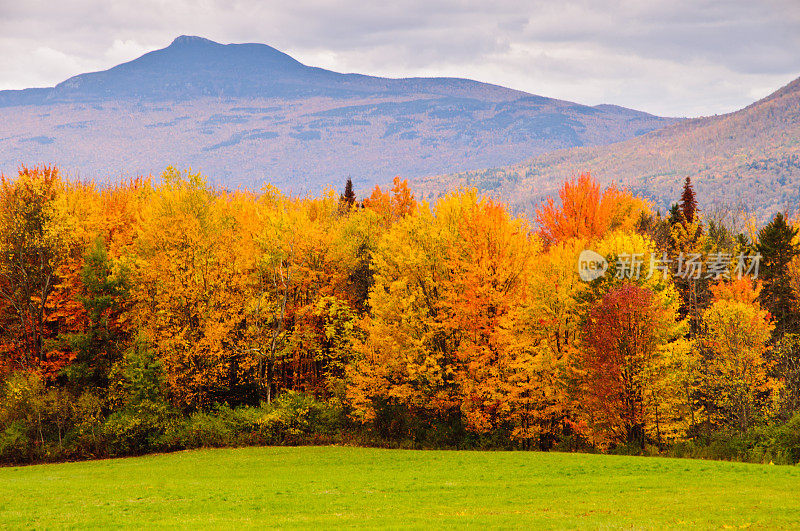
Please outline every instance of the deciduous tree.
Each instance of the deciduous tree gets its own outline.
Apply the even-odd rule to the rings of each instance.
[[[3,177],[0,192],[0,296],[2,307],[0,330],[2,334],[0,357],[7,370],[18,368],[41,371],[52,377],[67,361],[63,359],[49,359],[45,342],[54,336],[54,331],[47,327],[49,308],[48,301],[58,281],[58,270],[67,254],[65,236],[61,230],[62,224],[53,203],[63,187],[57,169],[53,167],[31,168],[22,167],[16,179],[12,180]]]
[[[742,430],[747,430],[769,405],[769,395],[775,387],[775,382],[768,377],[770,363],[765,355],[773,326],[768,313],[755,300],[758,291],[741,286],[750,279],[742,279],[739,286],[731,288],[724,286],[716,290],[714,303],[703,313],[704,331],[701,341],[708,354],[703,365],[706,384],[712,387],[716,408],[705,413],[712,422],[732,425]]]
[[[649,211],[649,205],[641,199],[613,185],[603,191],[589,173],[582,173],[578,178],[566,181],[559,191],[560,206],[550,197],[537,209],[536,216],[544,241],[548,244],[575,238],[591,241],[599,239],[609,230],[632,230],[642,214]]]

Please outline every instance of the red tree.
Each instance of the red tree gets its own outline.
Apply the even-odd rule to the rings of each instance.
[[[654,303],[653,293],[648,289],[627,283],[608,292],[591,312],[584,331],[585,349],[584,358],[585,380],[587,397],[586,406],[597,435],[606,440],[643,444],[646,418],[646,405],[652,384],[649,380],[649,372],[660,345],[665,315]]]

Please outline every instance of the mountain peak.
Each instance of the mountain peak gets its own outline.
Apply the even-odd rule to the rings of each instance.
[[[173,40],[169,47],[176,47],[199,46],[209,45],[220,46],[220,44],[216,42],[199,36],[181,35]]]

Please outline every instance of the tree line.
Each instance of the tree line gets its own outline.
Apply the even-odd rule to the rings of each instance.
[[[168,168],[158,180],[138,178],[106,187],[62,178],[54,167],[22,168],[14,179],[3,178],[0,193],[0,459],[19,461],[139,453],[152,450],[211,445],[330,441],[439,447],[489,447],[703,454],[703,449],[728,440],[738,445],[722,457],[800,460],[800,275],[800,243],[796,224],[779,213],[763,228],[736,212],[701,212],[688,177],[679,200],[668,213],[655,212],[648,201],[614,185],[604,189],[587,174],[569,180],[537,210],[535,223],[510,215],[504,205],[467,188],[452,192],[430,204],[417,201],[405,181],[396,178],[388,191],[378,187],[359,201],[349,180],[343,194],[328,189],[319,197],[291,197],[268,185],[258,192],[215,189],[199,174]],[[631,275],[620,269],[623,255],[724,255],[734,270],[737,255],[759,256],[759,274]],[[608,259],[608,273],[587,283],[578,278],[579,255],[588,248]]]

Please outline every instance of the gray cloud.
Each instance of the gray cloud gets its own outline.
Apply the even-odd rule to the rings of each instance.
[[[538,1],[397,0],[392,2],[326,1],[189,0],[94,1],[0,0],[0,89],[52,85],[78,73],[106,68],[167,44],[178,34],[197,34],[222,42],[266,42],[306,63],[336,70],[394,76],[437,75],[468,77],[545,95],[591,104],[614,103],[665,115],[696,115],[726,112],[746,105],[800,75],[800,2],[796,0],[754,0],[706,1],[676,0]]]

